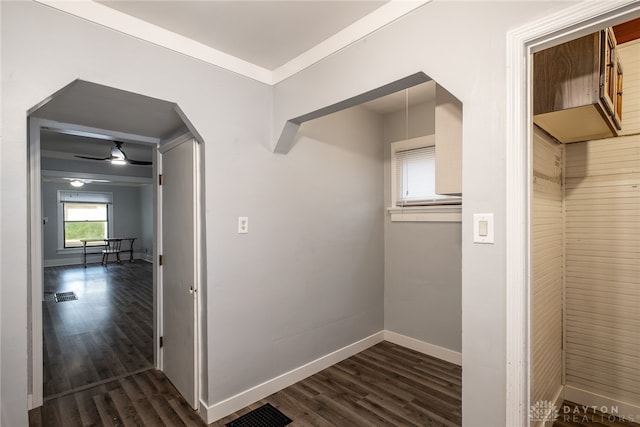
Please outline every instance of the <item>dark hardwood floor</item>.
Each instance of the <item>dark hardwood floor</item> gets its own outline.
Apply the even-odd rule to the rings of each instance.
[[[43,318],[43,352],[44,400],[51,399],[79,389],[102,383],[153,367],[153,335],[152,264],[140,261],[135,263],[110,264],[106,267],[100,265],[55,267],[45,268],[44,277]],[[79,297],[76,301],[55,302],[53,294],[58,292],[73,292]]]
[[[266,398],[213,424],[214,427],[219,427],[268,402],[293,420],[292,426],[461,426],[461,367],[387,342],[383,342]]]
[[[205,426],[198,414],[186,403],[162,372],[153,369],[148,370],[109,381],[103,384],[45,401],[43,406],[29,412],[29,427],[116,426]]]
[[[216,422],[211,426],[219,427],[268,402],[293,420],[292,426],[461,426],[461,368],[457,366],[387,342],[383,342]],[[202,422],[161,372],[151,369],[72,394],[46,401],[44,406],[30,413],[30,426],[86,426],[90,425],[203,426]]]

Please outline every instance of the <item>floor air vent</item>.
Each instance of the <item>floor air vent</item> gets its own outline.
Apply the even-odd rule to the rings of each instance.
[[[226,424],[227,427],[282,427],[292,422],[291,420],[277,409],[268,403],[244,415],[237,419]]]
[[[78,299],[75,293],[73,292],[61,292],[59,293],[55,293],[55,301],[57,302],[61,302],[77,300]]]

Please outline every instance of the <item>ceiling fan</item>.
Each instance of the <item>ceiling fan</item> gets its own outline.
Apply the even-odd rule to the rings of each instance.
[[[75,157],[85,159],[103,161],[108,161],[116,165],[122,165],[126,164],[137,165],[150,165],[153,163],[149,161],[144,161],[129,159],[126,155],[122,149],[122,142],[114,141],[114,145],[111,149],[110,156],[108,157],[93,157],[89,156],[75,155]]]

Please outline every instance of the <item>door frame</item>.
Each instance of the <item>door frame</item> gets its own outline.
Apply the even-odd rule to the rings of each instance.
[[[201,216],[202,199],[201,184],[201,145],[190,131],[184,134],[165,142],[159,144],[156,151],[157,166],[154,177],[157,181],[154,190],[156,197],[156,207],[155,211],[156,219],[156,249],[155,254],[157,263],[159,255],[163,252],[162,192],[159,183],[159,177],[163,172],[163,165],[162,158],[164,153],[181,144],[193,141],[194,147],[194,174],[193,178],[194,188],[194,245],[194,291],[197,296],[193,299],[194,305],[194,382],[195,410],[198,411],[201,404],[200,399],[200,392],[201,388],[200,379],[201,322],[202,294],[202,276],[201,272],[202,260],[202,242],[201,233],[202,229]],[[156,320],[158,337],[163,336],[164,332],[163,311],[163,268],[154,269],[157,286],[153,289],[157,293],[155,297],[158,302]],[[159,345],[159,339],[155,339],[157,346],[157,365],[159,370],[164,370],[163,350]]]
[[[506,231],[506,412],[506,426],[529,426],[528,416],[530,405],[530,358],[531,350],[530,327],[531,225],[530,210],[531,191],[532,109],[532,54],[536,51],[591,33],[605,27],[620,23],[640,16],[640,0],[623,0],[614,2],[583,2],[513,29],[507,32],[506,55]]]
[[[30,324],[28,329],[30,333],[28,359],[30,393],[27,397],[27,405],[29,410],[42,406],[43,402],[43,332],[42,311],[43,274],[44,264],[43,260],[42,217],[42,197],[41,180],[42,172],[40,156],[40,132],[44,128],[77,135],[100,135],[113,139],[142,142],[156,145],[160,145],[160,139],[138,135],[37,118],[28,117],[28,232],[28,317]],[[156,368],[160,369],[159,354],[159,322],[161,321],[156,312],[159,306],[156,278],[157,265],[154,261],[154,319],[153,323],[154,353],[154,363]],[[154,163],[152,175],[156,175],[156,164]],[[154,247],[157,240],[159,236],[154,235]],[[153,192],[157,191],[156,185]]]

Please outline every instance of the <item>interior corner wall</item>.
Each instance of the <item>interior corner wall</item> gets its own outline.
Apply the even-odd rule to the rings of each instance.
[[[461,224],[457,222],[391,222],[390,215],[385,214],[385,330],[390,331],[461,353],[461,254]],[[391,206],[391,188],[390,163],[392,142],[432,134],[435,130],[435,100],[409,108],[409,129],[406,125],[406,111],[384,115],[384,190],[386,207]]]
[[[421,71],[435,80],[460,100],[464,106],[463,153],[462,272],[462,418],[465,425],[499,426],[506,424],[506,255],[505,251],[506,173],[506,33],[510,29],[571,6],[572,2],[468,2],[431,2],[378,31],[285,80],[275,86],[273,131],[277,138],[286,121],[320,109]],[[495,213],[495,245],[475,245],[472,240],[472,213]]]
[[[218,402],[373,334],[383,330],[383,213],[382,125],[379,116],[362,108],[353,108],[305,123],[300,127],[296,146],[286,155],[274,155],[253,144],[246,143],[224,146],[219,153],[221,174],[236,177],[219,185],[232,186],[222,203],[235,193],[233,200],[236,209],[219,216],[214,226],[220,239],[207,249],[215,253],[216,276],[210,325],[233,323],[233,328],[216,328],[211,332],[213,341],[219,344],[210,373],[217,386],[211,390],[210,401]],[[249,217],[249,234],[236,234],[237,215]],[[242,345],[243,351],[233,349]]]
[[[114,237],[137,237],[133,247],[134,254],[140,252],[141,244],[141,229],[142,215],[139,188],[134,186],[85,184],[80,191],[108,192],[113,194],[113,218],[109,219],[113,222]],[[70,190],[71,188],[68,183],[42,182],[42,204],[43,216],[49,220],[43,226],[43,253],[45,266],[69,265],[82,263],[82,254],[59,253],[58,236],[60,223],[57,194],[59,190]]]

